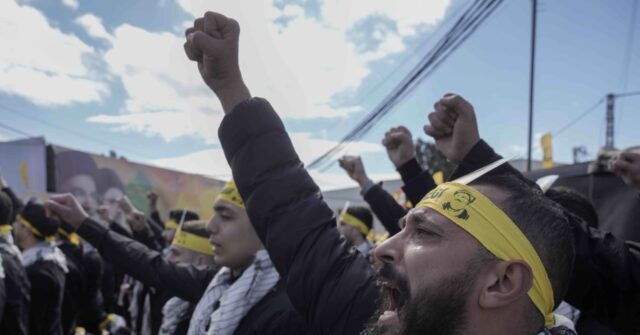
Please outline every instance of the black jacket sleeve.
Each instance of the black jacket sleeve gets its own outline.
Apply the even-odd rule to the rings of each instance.
[[[584,315],[595,319],[606,325],[624,333],[636,333],[640,331],[640,265],[640,246],[637,242],[623,241],[619,240],[609,233],[599,231],[589,227],[584,221],[572,219],[571,221],[576,251],[576,255],[572,277],[565,300],[582,311]],[[451,177],[454,179],[474,171],[483,166],[501,158],[487,143],[481,140],[471,150],[456,169]],[[491,173],[511,173],[522,179],[526,179],[521,173],[508,164],[504,164]],[[527,183],[534,184],[531,180]]]
[[[389,233],[389,236],[393,236],[400,231],[399,225],[399,221],[406,213],[405,209],[397,203],[395,199],[378,184],[374,184],[364,195],[364,199],[369,205],[373,212],[385,228]]]
[[[397,170],[400,174],[404,185],[403,190],[407,198],[412,204],[414,206],[430,191],[436,187],[436,185],[431,175],[427,169],[423,171],[415,158],[400,166]]]
[[[153,250],[160,251],[163,249],[163,246],[158,244],[155,235],[152,230],[148,225],[145,225],[143,229],[139,231],[133,230],[133,238]]]
[[[216,272],[208,268],[201,268],[188,264],[172,263],[163,258],[161,253],[150,249],[136,241],[109,230],[91,219],[87,219],[81,225],[77,232],[82,237],[97,248],[103,258],[141,282],[159,289],[168,291],[185,300],[197,303]]]
[[[379,292],[373,272],[365,258],[350,250],[344,240],[339,237],[333,212],[323,200],[319,189],[304,168],[295,151],[281,121],[267,101],[258,98],[245,101],[237,106],[223,119],[219,131],[220,140],[252,223],[259,237],[265,246],[278,272],[286,279],[287,291],[290,301],[309,326],[318,334],[358,334],[373,313]]]

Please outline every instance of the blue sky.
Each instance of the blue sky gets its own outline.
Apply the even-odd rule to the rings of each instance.
[[[0,6],[0,35],[4,45],[0,58],[0,123],[57,144],[101,154],[113,149],[131,160],[227,179],[229,171],[217,141],[217,128],[222,116],[220,104],[201,82],[195,67],[182,53],[183,30],[196,16],[213,9],[238,19],[241,25],[241,62],[243,73],[253,94],[269,99],[283,117],[302,159],[307,163],[331,147],[386,95],[431,47],[469,0],[435,0],[431,1],[339,0],[202,1],[180,0],[114,2],[71,0],[4,0]],[[393,178],[394,171],[379,143],[386,129],[400,124],[408,126],[415,136],[424,137],[422,127],[434,101],[445,92],[459,92],[475,105],[482,137],[504,155],[526,155],[529,69],[530,1],[506,0],[490,19],[366,137],[347,147],[349,153],[362,155],[369,173],[376,179]],[[610,92],[640,91],[640,19],[631,27],[633,0],[606,1],[539,1],[534,134],[557,131]],[[572,162],[572,146],[585,145],[592,159],[604,142],[605,104],[553,139],[555,160]],[[640,144],[640,95],[616,100],[616,147],[623,148]],[[324,189],[355,185],[335,166],[326,171],[312,171],[314,176]],[[0,140],[9,140],[25,136],[0,127]]]

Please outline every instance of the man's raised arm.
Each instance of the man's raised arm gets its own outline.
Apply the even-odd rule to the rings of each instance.
[[[288,295],[296,309],[316,332],[324,334],[358,334],[374,311],[378,291],[374,275],[366,259],[350,251],[337,232],[333,211],[324,202],[318,188],[304,168],[295,151],[283,124],[268,102],[258,98],[251,98],[240,74],[238,63],[238,46],[239,28],[237,22],[216,13],[207,12],[204,17],[196,20],[193,27],[187,30],[186,52],[189,58],[198,63],[198,68],[205,82],[219,98],[226,115],[219,129],[219,135],[225,154],[255,230],[268,251],[278,272],[286,278]]]

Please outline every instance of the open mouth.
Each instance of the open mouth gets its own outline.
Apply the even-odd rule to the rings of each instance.
[[[387,303],[387,308],[384,312],[379,318],[377,322],[379,326],[385,326],[390,328],[394,328],[399,327],[402,310],[405,304],[405,299],[404,295],[398,288],[387,283],[383,283],[383,294],[385,295]]]

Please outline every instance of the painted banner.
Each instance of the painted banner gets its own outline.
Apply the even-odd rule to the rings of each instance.
[[[186,208],[197,212],[201,219],[207,220],[212,214],[213,201],[224,185],[224,181],[215,180],[207,177],[179,172],[131,162],[123,159],[90,154],[53,145],[55,182],[56,192],[69,192],[75,195],[85,208],[94,209],[101,205],[105,205],[111,213],[117,211],[117,200],[125,193],[136,208],[148,213],[148,206],[147,193],[152,191],[158,194],[158,210],[166,221],[168,209],[181,208]]]

